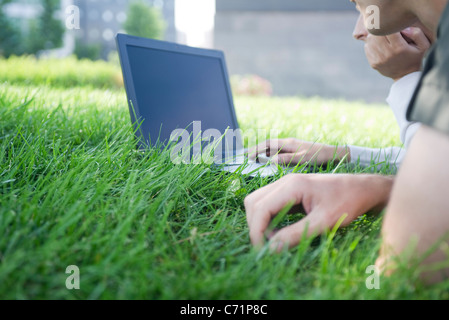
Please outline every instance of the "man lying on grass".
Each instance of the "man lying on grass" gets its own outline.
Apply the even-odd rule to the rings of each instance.
[[[407,121],[406,116],[406,111],[421,75],[421,68],[423,57],[435,39],[431,32],[420,23],[416,23],[414,26],[394,35],[380,37],[371,35],[365,27],[363,16],[360,15],[353,33],[354,39],[365,42],[365,51],[368,61],[372,67],[383,75],[394,80],[387,101],[394,114],[400,129],[401,140],[406,149],[419,127],[420,123]],[[273,140],[264,142],[249,151],[250,158],[254,159],[261,153],[273,156],[271,161],[275,163],[293,165],[300,163],[315,162],[319,165],[334,161],[339,162],[343,160],[366,168],[373,163],[387,163],[391,166],[400,166],[405,155],[405,150],[398,147],[379,149],[374,149],[356,146],[340,147],[309,142],[293,138]]]
[[[251,240],[256,247],[264,244],[266,231],[272,219],[289,204],[302,205],[307,216],[298,222],[267,235],[273,250],[280,250],[285,246],[292,247],[297,245],[305,235],[311,236],[331,228],[340,220],[343,226],[348,224],[357,217],[371,210],[386,208],[382,229],[382,246],[376,265],[387,274],[394,270],[398,259],[405,259],[406,263],[419,262],[421,267],[429,268],[421,274],[424,280],[430,283],[439,281],[449,276],[449,269],[446,264],[432,270],[438,263],[447,262],[448,258],[447,252],[449,224],[449,198],[447,194],[449,187],[449,168],[446,160],[449,156],[449,97],[447,93],[449,84],[449,6],[444,10],[449,0],[351,0],[356,3],[366,23],[369,19],[368,6],[375,5],[379,8],[382,22],[379,29],[369,30],[377,35],[389,35],[404,29],[420,21],[436,36],[438,31],[437,43],[429,54],[424,71],[407,112],[408,120],[422,123],[411,143],[403,163],[396,178],[373,175],[304,175],[292,174],[252,193],[245,200],[245,205]],[[407,251],[413,254],[408,257],[404,256]]]

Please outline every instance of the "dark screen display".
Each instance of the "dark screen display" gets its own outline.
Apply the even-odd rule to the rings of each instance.
[[[220,58],[211,57],[146,48],[128,45],[127,49],[139,112],[143,121],[141,130],[145,138],[153,145],[158,141],[165,144],[169,141],[171,133],[176,129],[186,129],[191,133],[193,121],[201,121],[201,130],[215,129],[225,134],[227,128],[234,129],[234,120],[228,93],[226,79]]]

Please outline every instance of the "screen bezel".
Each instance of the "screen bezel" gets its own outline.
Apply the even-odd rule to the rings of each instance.
[[[118,33],[116,37],[116,42],[118,50],[119,56],[128,103],[131,118],[140,149],[148,147],[147,140],[139,129],[142,119],[139,106],[137,100],[132,72],[127,49],[128,46],[132,46],[184,54],[194,55],[202,57],[215,58],[219,60],[222,70],[228,101],[228,105],[233,127],[228,129],[238,130],[239,128],[235,111],[233,98],[224,54],[222,51],[209,49],[197,48],[164,41],[144,38]]]

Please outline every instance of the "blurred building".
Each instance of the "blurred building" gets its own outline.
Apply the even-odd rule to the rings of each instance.
[[[133,0],[72,0],[74,5],[78,6],[80,10],[80,29],[73,32],[78,41],[84,45],[96,45],[100,44],[102,48],[102,57],[106,59],[110,52],[116,50],[115,37],[116,33],[121,32],[125,33],[122,27],[127,17],[127,9],[129,4]],[[160,9],[162,11],[167,27],[164,39],[171,41],[176,41],[175,18],[174,14],[175,6],[175,0],[142,0],[150,5]]]
[[[225,52],[228,66],[231,74],[256,74],[265,78],[273,84],[274,95],[295,95],[312,96],[317,95],[332,98],[359,99],[372,102],[384,102],[392,81],[383,77],[375,71],[371,69],[366,60],[363,44],[353,39],[352,34],[358,15],[353,4],[345,0],[216,0],[214,47]]]

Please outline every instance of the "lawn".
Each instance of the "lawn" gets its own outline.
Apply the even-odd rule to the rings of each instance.
[[[209,165],[173,165],[168,152],[153,150],[144,153],[136,151],[124,89],[108,78],[107,82],[85,79],[77,83],[61,81],[58,75],[51,81],[39,76],[26,78],[2,77],[0,85],[0,235],[0,299],[11,299],[448,299],[449,282],[426,288],[416,280],[416,272],[411,268],[405,268],[390,278],[380,278],[380,290],[369,290],[366,285],[367,267],[374,263],[378,251],[381,217],[364,216],[345,228],[303,241],[297,248],[273,256],[267,250],[257,251],[250,245],[243,202],[245,195],[281,177],[246,179],[236,174],[225,174]],[[243,130],[277,128],[281,137],[295,136],[302,139],[337,144],[355,144],[372,147],[401,146],[393,113],[386,106],[317,98],[240,97],[235,97],[237,116]],[[66,289],[66,267],[76,265],[80,272],[80,290]],[[328,172],[365,172],[360,168],[347,166],[327,167]],[[301,215],[291,215],[282,223],[290,223],[300,219]],[[14,64],[1,59],[2,72]],[[378,174],[387,174],[391,168],[381,168]],[[70,61],[72,67],[80,62]]]

